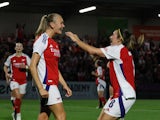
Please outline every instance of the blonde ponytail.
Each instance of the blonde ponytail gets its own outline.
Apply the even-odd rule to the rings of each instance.
[[[144,42],[144,34],[143,34],[139,36],[137,40],[137,45],[141,46]]]
[[[126,47],[130,50],[134,50],[136,48],[141,47],[144,41],[144,35],[140,35],[136,41],[136,37],[133,35],[131,35],[129,39],[127,45],[126,43]]]
[[[125,46],[130,50],[133,50],[137,47],[143,46],[142,45],[144,41],[144,35],[140,35],[136,41],[136,39],[135,35],[134,35],[130,33],[128,32],[130,31],[125,30],[122,35],[122,37],[125,39],[122,41]]]
[[[50,27],[50,22],[56,22],[56,17],[58,16],[62,16],[60,14],[56,13],[52,13],[47,15],[42,16],[39,26],[35,33],[35,36],[38,36],[45,32],[48,27]]]
[[[38,29],[36,31],[35,36],[38,36],[45,32],[45,31],[47,28],[47,19],[46,21],[47,15],[43,15],[45,16],[42,16]]]

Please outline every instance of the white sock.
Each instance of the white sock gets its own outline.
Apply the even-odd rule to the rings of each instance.
[[[16,117],[18,118],[15,120],[21,120],[21,113],[17,113]]]
[[[10,100],[11,98],[11,100],[15,100],[15,97],[11,96]]]

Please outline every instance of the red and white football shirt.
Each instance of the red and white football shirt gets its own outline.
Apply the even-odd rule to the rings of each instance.
[[[122,95],[126,98],[136,97],[135,86],[134,80],[135,72],[134,64],[131,52],[129,51],[128,50],[125,46],[121,44],[122,45],[117,45],[109,46],[105,48],[101,48],[102,51],[106,57],[106,58],[110,60],[109,69],[110,73],[110,77],[111,83],[114,89],[114,96],[112,97],[120,97],[118,96]]]
[[[33,53],[37,53],[41,56],[37,67],[38,67],[38,71],[39,77],[41,81],[43,84],[52,85],[58,85],[59,79],[58,62],[60,57],[60,53],[58,44],[45,33],[41,34],[39,38],[35,41],[33,48]]]
[[[26,83],[27,81],[27,72],[23,69],[19,67],[22,65],[28,65],[29,67],[30,63],[30,58],[25,54],[23,52],[21,56],[16,56],[16,54],[11,55],[9,56],[4,64],[9,67],[10,67],[11,72],[12,76],[12,80],[18,82],[20,85]]]

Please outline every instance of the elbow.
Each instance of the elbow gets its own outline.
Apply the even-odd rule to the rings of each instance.
[[[27,68],[32,72],[34,68],[33,64],[29,64],[31,65]]]
[[[92,55],[96,54],[92,51],[89,51],[87,52],[91,55]]]
[[[97,54],[96,51],[96,49],[88,49],[88,53],[91,55],[93,55]]]
[[[97,49],[91,49],[93,50],[88,50],[88,53],[91,55],[98,55],[99,57],[98,51],[97,53]]]

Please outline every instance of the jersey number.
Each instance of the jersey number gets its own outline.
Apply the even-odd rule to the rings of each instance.
[[[113,105],[115,102],[114,98],[110,103],[109,106],[110,108],[114,106]]]

